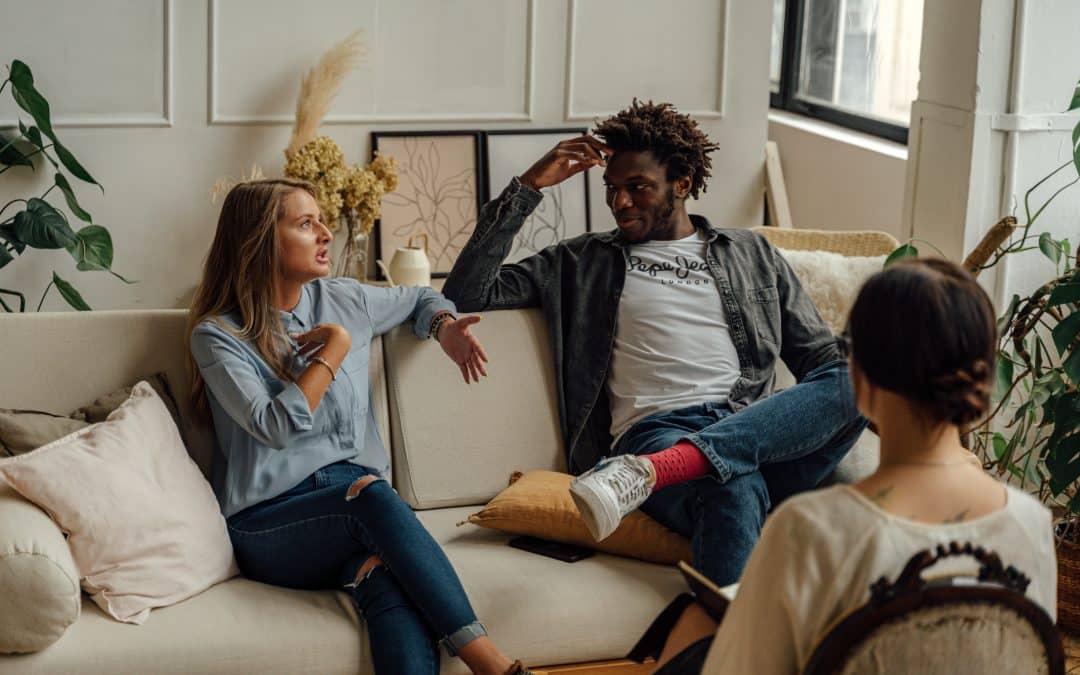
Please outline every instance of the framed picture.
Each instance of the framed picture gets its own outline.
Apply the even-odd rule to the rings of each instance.
[[[528,218],[515,240],[506,262],[515,262],[562,240],[590,231],[588,170],[558,185],[542,189],[545,197]],[[586,129],[541,129],[494,131],[485,133],[485,171],[486,195],[497,196],[513,177],[521,174],[560,141],[584,135]]]
[[[474,230],[483,196],[480,178],[483,172],[481,131],[423,131],[419,132],[372,132],[372,151],[395,158],[398,165],[398,189],[382,198],[381,216],[374,227],[376,257],[388,265],[397,248],[405,246],[410,238],[425,233],[428,239],[428,253],[433,277],[445,277]],[[385,279],[380,269],[377,278]]]

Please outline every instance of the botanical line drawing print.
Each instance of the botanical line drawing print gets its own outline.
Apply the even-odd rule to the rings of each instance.
[[[425,232],[429,238],[428,254],[433,272],[440,273],[448,272],[475,228],[477,216],[475,138],[471,136],[402,136],[379,138],[379,152],[396,158],[398,165],[398,190],[383,197],[380,255],[386,259],[411,236]]]
[[[562,184],[541,190],[546,196],[528,218],[515,239],[509,258],[516,259],[539,251],[566,238],[566,217],[564,211],[564,197]]]
[[[559,242],[591,231],[588,209],[589,201],[589,186],[587,172],[582,172],[561,183],[541,189],[543,197],[525,220],[521,229],[515,237],[505,261],[512,264]],[[585,129],[561,129],[557,130],[503,130],[485,133],[486,158],[483,164],[488,194],[497,195],[527,166],[548,151],[560,141],[585,134]]]

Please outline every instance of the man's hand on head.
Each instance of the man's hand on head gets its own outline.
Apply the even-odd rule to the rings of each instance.
[[[522,184],[535,190],[556,185],[581,172],[595,166],[605,166],[607,160],[614,152],[594,136],[584,135],[577,138],[561,141],[518,178]]]

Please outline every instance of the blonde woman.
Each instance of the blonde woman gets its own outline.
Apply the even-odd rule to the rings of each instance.
[[[430,288],[376,288],[348,279],[329,279],[331,233],[322,222],[312,185],[288,180],[262,180],[238,184],[226,197],[203,275],[192,304],[189,328],[194,404],[211,415],[225,467],[215,484],[239,565],[247,577],[266,583],[304,589],[335,588],[347,591],[366,621],[376,673],[438,673],[440,642],[476,674],[528,673],[520,662],[513,662],[489,640],[445,554],[387,482],[389,463],[370,404],[369,347],[373,338],[409,320],[418,339],[436,339],[468,383],[486,375],[484,349],[469,329],[479,318],[454,318],[455,306]]]

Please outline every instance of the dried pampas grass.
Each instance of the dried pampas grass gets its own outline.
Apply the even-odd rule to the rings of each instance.
[[[285,151],[286,158],[290,160],[298,150],[316,137],[319,125],[339,91],[344,78],[360,63],[361,57],[367,53],[362,40],[362,30],[357,30],[325,52],[318,63],[302,78],[291,139]]]
[[[258,165],[253,163],[249,173],[241,175],[239,179],[234,179],[231,177],[222,177],[215,182],[211,189],[211,203],[216,204],[217,200],[224,197],[229,191],[239,183],[260,180],[266,178],[262,169]]]

